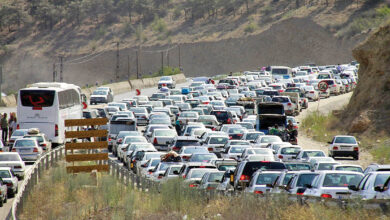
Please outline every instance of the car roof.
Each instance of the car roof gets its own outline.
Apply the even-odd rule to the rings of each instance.
[[[177,140],[196,140],[196,141],[199,139],[193,136],[177,136]]]

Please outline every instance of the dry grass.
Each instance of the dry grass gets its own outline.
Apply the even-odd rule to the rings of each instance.
[[[98,179],[97,187],[91,187],[94,183],[94,179],[88,174],[68,175],[64,168],[60,166],[49,171],[40,183],[33,191],[26,204],[20,219],[182,219],[186,216],[189,219],[285,219],[300,219],[304,220],[321,219],[381,219],[381,213],[368,211],[363,209],[351,209],[343,210],[336,208],[330,208],[320,205],[301,206],[294,202],[289,201],[286,197],[270,198],[262,198],[249,195],[234,197],[217,197],[209,200],[196,191],[187,188],[179,181],[173,181],[162,186],[160,193],[154,192],[144,193],[132,190],[119,183],[111,176],[104,174]]]

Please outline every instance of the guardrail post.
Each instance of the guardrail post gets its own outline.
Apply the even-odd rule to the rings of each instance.
[[[51,166],[55,165],[54,164],[54,151],[51,151],[50,162],[51,162]]]
[[[46,170],[50,169],[49,168],[49,154],[46,154],[45,158],[44,158],[46,161],[46,165],[45,163],[46,167]]]
[[[116,166],[116,176],[119,180],[120,176],[120,167],[118,163]]]
[[[144,192],[145,190],[145,179],[141,177],[141,191]]]
[[[135,178],[134,174],[129,172],[131,179],[131,188],[134,189],[135,179]]]
[[[129,176],[129,172],[126,170],[124,170],[125,176],[126,176],[126,180],[125,185],[128,186],[130,181]]]
[[[140,189],[140,178],[137,174],[135,177],[136,177],[136,185],[137,189]]]
[[[125,184],[125,171],[122,167],[121,172],[121,180],[122,184]]]
[[[58,160],[58,150],[55,150],[55,161],[57,164]]]

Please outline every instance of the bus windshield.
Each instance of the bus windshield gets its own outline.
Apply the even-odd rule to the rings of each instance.
[[[55,92],[56,91],[48,90],[21,90],[20,93],[20,97],[22,105],[22,106],[29,107],[48,107],[52,106],[54,102]]]

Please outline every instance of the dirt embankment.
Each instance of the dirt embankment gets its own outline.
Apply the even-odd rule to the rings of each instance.
[[[314,62],[320,65],[348,62],[352,60],[351,51],[356,42],[351,40],[341,40],[336,38],[328,31],[310,19],[300,18],[294,18],[276,24],[261,34],[212,42],[185,43],[181,45],[181,65],[187,76],[214,75],[234,71],[242,71],[268,65],[299,65],[309,62]],[[109,82],[114,79],[116,66],[116,52],[114,44],[111,50],[101,52],[97,51],[94,55],[68,62],[78,57],[68,57],[64,59],[63,72],[65,81],[82,85],[98,82]],[[28,83],[39,81],[52,81],[52,67],[54,59],[46,57],[39,57],[29,54],[20,52],[9,59],[5,66],[5,78],[7,82],[4,89],[15,91]],[[164,65],[179,66],[179,51],[174,42],[170,45],[150,47],[143,47],[140,54],[139,63],[139,73],[144,74],[158,71],[161,66],[161,53],[155,50],[173,47],[168,54],[163,52]],[[136,73],[136,47],[125,48],[119,51],[119,71],[120,79],[126,79],[129,71],[132,78]],[[57,72],[59,72],[58,58],[57,60]]]
[[[364,42],[353,50],[353,54],[359,63],[360,61],[359,78],[359,83],[344,114],[345,114],[347,120],[343,122],[343,124],[352,128],[355,132],[360,133],[374,134],[380,136],[390,134],[390,24],[380,28],[380,29],[372,35]]]

